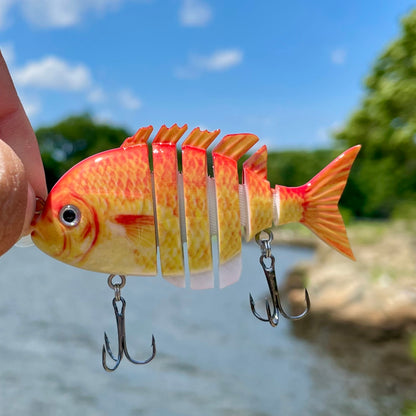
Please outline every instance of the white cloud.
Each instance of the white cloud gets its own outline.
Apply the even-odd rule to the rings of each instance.
[[[0,45],[0,49],[3,56],[6,62],[9,67],[14,63],[15,57],[15,52],[14,47],[12,43],[8,42],[9,43],[1,44]]]
[[[223,71],[240,64],[243,59],[243,52],[239,49],[227,49],[225,50],[219,50],[208,56],[195,55],[191,56],[187,65],[177,68],[174,75],[179,78],[196,78],[204,72]]]
[[[91,11],[98,13],[103,13],[109,9],[112,10],[118,7],[122,2],[128,0],[0,0],[0,29],[5,27],[9,13],[13,5],[19,6],[22,13],[25,19],[36,26],[45,27],[68,27],[79,23]]]
[[[317,129],[316,136],[317,138],[319,143],[323,145],[325,144],[326,145],[330,143],[334,134],[335,134],[343,128],[343,124],[339,121],[335,121],[328,127],[321,127]]]
[[[205,57],[201,56],[195,58],[195,65],[200,68],[207,71],[220,71],[225,70],[233,66],[237,65],[241,63],[243,58],[243,54],[241,50],[235,49],[230,49],[228,50],[222,50],[214,52],[212,55]]]
[[[4,29],[7,27],[9,23],[8,18],[8,13],[11,8],[15,2],[15,0],[0,0],[0,30]]]
[[[179,13],[180,21],[182,25],[187,26],[194,27],[198,27],[207,25],[212,18],[212,11],[209,5],[204,2],[200,0],[182,0],[182,4]]]
[[[128,110],[135,110],[139,109],[142,105],[142,103],[140,99],[135,96],[134,95],[130,90],[126,89],[119,91],[118,97],[119,101],[122,106],[123,107]]]
[[[193,79],[197,78],[200,74],[195,68],[192,68],[189,64],[188,66],[184,66],[175,68],[174,72],[174,76],[179,79]]]
[[[88,93],[87,97],[88,101],[92,103],[102,103],[106,101],[107,99],[107,97],[105,93],[101,87],[95,87]]]
[[[94,114],[93,118],[96,123],[103,124],[111,124],[115,123],[114,117],[114,113],[112,111],[108,110],[104,110]]]
[[[87,1],[83,7],[78,1],[56,0],[24,0],[21,5],[22,12],[26,19],[36,26],[47,27],[67,27],[75,24],[80,20],[82,9],[85,8],[88,2]]]
[[[25,95],[21,95],[20,98],[21,101],[27,115],[29,119],[40,113],[42,109],[42,105],[39,99],[35,97],[30,97]]]
[[[316,136],[319,142],[322,143],[328,142],[330,138],[329,133],[329,131],[327,127],[319,127],[316,133]]]
[[[336,65],[342,65],[345,63],[347,56],[347,51],[343,48],[337,48],[331,52],[331,61]]]
[[[142,102],[131,90],[126,88],[115,92],[107,91],[96,83],[89,68],[84,64],[80,63],[72,64],[57,56],[47,56],[21,66],[11,68],[12,76],[20,94],[22,103],[30,119],[36,116],[42,109],[41,99],[48,99],[47,91],[59,92],[63,98],[68,93],[79,93],[78,98],[84,97],[85,101],[93,104],[94,111],[101,108],[94,118],[98,121],[109,122],[114,122],[113,118],[114,112],[102,108],[102,104],[109,102],[111,97],[113,103],[117,103],[123,110],[136,110],[142,107]],[[8,62],[12,62],[14,58],[14,49],[12,43],[0,44],[1,50]]]
[[[72,65],[57,57],[53,56],[48,56],[38,61],[30,62],[25,66],[14,71],[14,79],[17,85],[25,87],[28,86],[33,87],[64,91],[80,91],[85,90],[91,86],[92,80],[89,69],[83,64]]]

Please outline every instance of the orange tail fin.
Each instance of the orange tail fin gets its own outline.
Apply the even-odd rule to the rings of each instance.
[[[354,260],[354,256],[350,247],[343,220],[338,208],[338,203],[346,184],[351,167],[361,147],[357,145],[345,151],[306,184],[296,188],[291,188],[277,185],[275,191],[278,196],[278,223],[299,222],[303,223],[321,239],[336,250]]]

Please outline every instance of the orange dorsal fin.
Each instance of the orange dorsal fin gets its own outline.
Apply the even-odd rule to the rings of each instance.
[[[303,186],[305,191],[304,198],[304,212],[301,221],[321,239],[341,253],[354,260],[355,259],[351,249],[342,217],[338,209],[338,202],[344,189],[353,163],[361,147],[360,144],[347,150],[339,156],[320,172],[313,179]]]
[[[234,160],[238,160],[259,140],[256,135],[247,133],[241,134],[234,134],[226,135],[218,144],[214,149],[213,152],[214,153],[228,157]]]
[[[150,215],[143,215],[123,214],[115,216],[111,221],[125,228],[126,236],[134,245],[140,246],[147,247],[151,247],[155,245],[155,240],[154,223],[155,225],[154,217]]]
[[[153,141],[153,144],[176,144],[182,136],[187,129],[187,125],[180,127],[176,124],[168,128],[165,124],[162,126],[157,133]]]
[[[182,148],[188,146],[202,149],[206,150],[209,146],[215,139],[219,135],[220,131],[219,129],[212,132],[206,131],[208,130],[201,131],[199,127],[196,128],[190,133],[183,143]]]
[[[267,180],[267,146],[263,145],[260,149],[244,162],[244,170],[248,170],[253,173],[257,175],[262,179]]]
[[[145,144],[148,140],[153,130],[153,126],[149,126],[147,127],[143,127],[138,130],[134,135],[125,139],[121,146],[123,148],[131,147],[133,146]]]

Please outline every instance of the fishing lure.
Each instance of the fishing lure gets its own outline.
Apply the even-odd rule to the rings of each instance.
[[[149,362],[157,351],[152,337],[153,354],[148,360],[141,362],[131,359],[127,350],[124,328],[125,300],[119,295],[127,275],[154,276],[159,272],[168,281],[178,286],[185,287],[185,269],[189,270],[191,289],[205,289],[214,287],[214,256],[218,258],[218,274],[221,288],[236,283],[241,273],[241,260],[242,236],[248,241],[255,237],[262,250],[261,262],[267,278],[274,310],[266,303],[268,318],[263,318],[255,312],[253,300],[250,295],[251,310],[258,318],[276,325],[278,309],[287,317],[292,318],[281,309],[274,272],[274,258],[271,254],[270,244],[272,237],[271,231],[266,231],[267,238],[261,238],[260,233],[275,226],[291,222],[301,222],[332,247],[349,258],[354,259],[337,205],[347,180],[353,162],[361,146],[356,146],[345,151],[305,185],[299,187],[271,186],[267,179],[267,149],[264,145],[243,163],[243,183],[239,184],[237,162],[259,139],[254,134],[235,134],[224,136],[212,151],[214,178],[209,177],[207,167],[207,149],[219,134],[219,130],[211,132],[195,128],[182,143],[182,173],[177,172],[177,143],[187,129],[187,125],[180,127],[176,124],[169,128],[163,125],[152,141],[152,173],[147,143],[153,130],[151,126],[139,129],[135,135],[126,139],[120,148],[109,150],[87,158],[72,168],[59,180],[51,191],[39,216],[33,225],[32,240],[38,248],[58,260],[80,268],[110,274],[108,283],[115,292],[113,302],[119,337],[118,357],[113,356],[106,334],[103,349],[103,365],[108,372],[117,368],[124,353],[129,360],[135,363]],[[109,368],[105,361],[106,351],[116,363],[114,368]],[[272,265],[266,266],[264,261],[270,257]],[[121,283],[113,283],[117,274],[121,279]],[[121,300],[122,307],[121,313],[116,306]],[[309,296],[305,290],[308,311]]]

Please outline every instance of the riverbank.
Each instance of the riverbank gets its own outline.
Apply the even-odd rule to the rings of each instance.
[[[357,222],[347,227],[356,262],[349,260],[316,239],[299,228],[288,228],[277,234],[276,242],[315,246],[315,259],[311,262],[298,265],[289,274],[287,283],[290,290],[290,299],[295,308],[302,307],[304,296],[302,287],[306,284],[312,301],[311,318],[333,322],[336,326],[348,327],[366,337],[373,339],[396,336],[416,331],[416,221],[396,221],[392,222]]]
[[[416,416],[416,225],[416,221],[398,222],[358,222],[347,227],[356,262],[345,258],[298,227],[285,229],[277,235],[276,243],[309,245],[315,247],[315,255],[312,261],[294,266],[286,281],[286,288],[294,313],[300,313],[304,307],[304,286],[308,289],[311,300],[310,314],[304,319],[291,325],[294,335],[312,344],[323,354],[331,356],[341,366],[349,371],[370,376],[379,381],[376,388],[378,400],[382,403],[392,394],[401,398],[402,404],[396,415]]]

